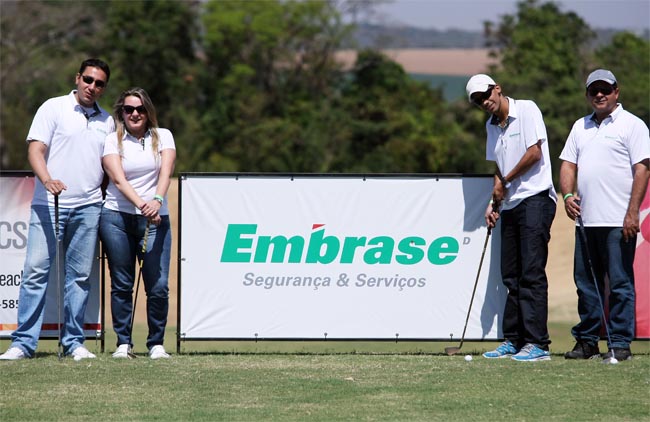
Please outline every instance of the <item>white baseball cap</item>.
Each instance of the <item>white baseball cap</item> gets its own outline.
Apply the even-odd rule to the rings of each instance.
[[[600,81],[604,81],[612,85],[616,84],[617,81],[614,75],[611,71],[604,69],[597,69],[590,74],[587,79],[586,84],[587,89],[593,82]]]
[[[471,103],[471,97],[473,93],[480,92],[486,92],[489,88],[491,86],[497,85],[495,81],[489,76],[485,74],[476,74],[470,78],[466,86],[466,90],[468,98]]]

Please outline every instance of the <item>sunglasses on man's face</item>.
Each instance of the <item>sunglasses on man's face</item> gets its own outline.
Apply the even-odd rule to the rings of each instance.
[[[86,75],[82,75],[81,77],[84,83],[89,84],[87,85],[92,85],[94,81],[96,87],[99,88],[103,88],[106,86],[106,82],[102,81],[103,80],[93,78],[93,77]]]
[[[472,101],[475,106],[481,107],[485,101],[491,97],[494,86],[490,86],[486,92],[476,94],[472,97]]]
[[[146,113],[146,108],[142,105],[136,107],[128,105],[124,105],[122,108],[124,112],[125,113],[129,115],[136,111],[140,114],[142,114]]]
[[[614,87],[610,85],[600,85],[598,86],[591,86],[587,89],[588,95],[594,97],[598,95],[598,93],[601,93],[606,96],[611,94],[614,90]]]

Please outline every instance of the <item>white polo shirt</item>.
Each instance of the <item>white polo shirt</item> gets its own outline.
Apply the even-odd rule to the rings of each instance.
[[[47,145],[46,160],[51,179],[60,179],[68,187],[59,196],[59,206],[65,208],[74,208],[102,201],[101,184],[104,174],[101,163],[104,141],[107,135],[116,129],[111,115],[96,104],[94,109],[88,110],[80,106],[75,97],[75,89],[70,94],[49,99],[40,106],[34,118],[27,137],[26,142],[39,141]],[[37,177],[32,205],[53,205],[54,197],[47,192]]]
[[[142,142],[127,132],[124,137],[121,163],[128,182],[143,200],[148,201],[152,200],[156,192],[161,164],[161,152],[166,149],[175,149],[175,143],[171,132],[167,129],[157,128],[159,138],[158,157],[154,157],[152,146],[152,135],[150,129],[145,135]],[[141,214],[141,211],[122,194],[112,181],[108,184],[105,207],[112,210],[132,214]],[[103,155],[120,154],[117,141],[117,133],[113,132],[106,139]],[[169,215],[166,197],[158,215]]]
[[[625,110],[620,102],[616,109],[598,125],[592,114],[577,120],[574,124],[559,158],[577,165],[577,180],[578,194],[581,199],[581,216],[585,226],[622,227],[630,198],[633,181],[633,165],[650,157],[650,137],[648,128],[642,120]]]
[[[557,197],[553,184],[552,177],[550,156],[548,146],[546,129],[541,112],[535,103],[529,100],[515,100],[508,97],[509,107],[508,124],[503,128],[499,127],[495,116],[491,116],[486,123],[487,138],[486,157],[488,161],[495,161],[502,175],[506,176],[519,162],[529,148],[541,140],[542,158],[537,162],[525,173],[512,181],[502,205],[502,211],[514,208],[523,200],[548,189],[550,198],[556,201]]]

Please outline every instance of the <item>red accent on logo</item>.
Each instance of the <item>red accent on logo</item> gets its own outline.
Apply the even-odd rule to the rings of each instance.
[[[324,226],[326,224],[313,224],[312,226],[312,230],[314,230]]]

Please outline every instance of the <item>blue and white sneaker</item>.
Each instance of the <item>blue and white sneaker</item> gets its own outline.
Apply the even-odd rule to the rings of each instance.
[[[502,344],[498,346],[495,350],[483,353],[483,357],[492,359],[497,358],[503,358],[510,357],[516,354],[517,350],[515,346],[508,340],[505,340]]]
[[[536,345],[531,343],[527,343],[518,353],[511,357],[512,360],[519,361],[527,362],[547,360],[551,360],[550,353],[540,348]]]

